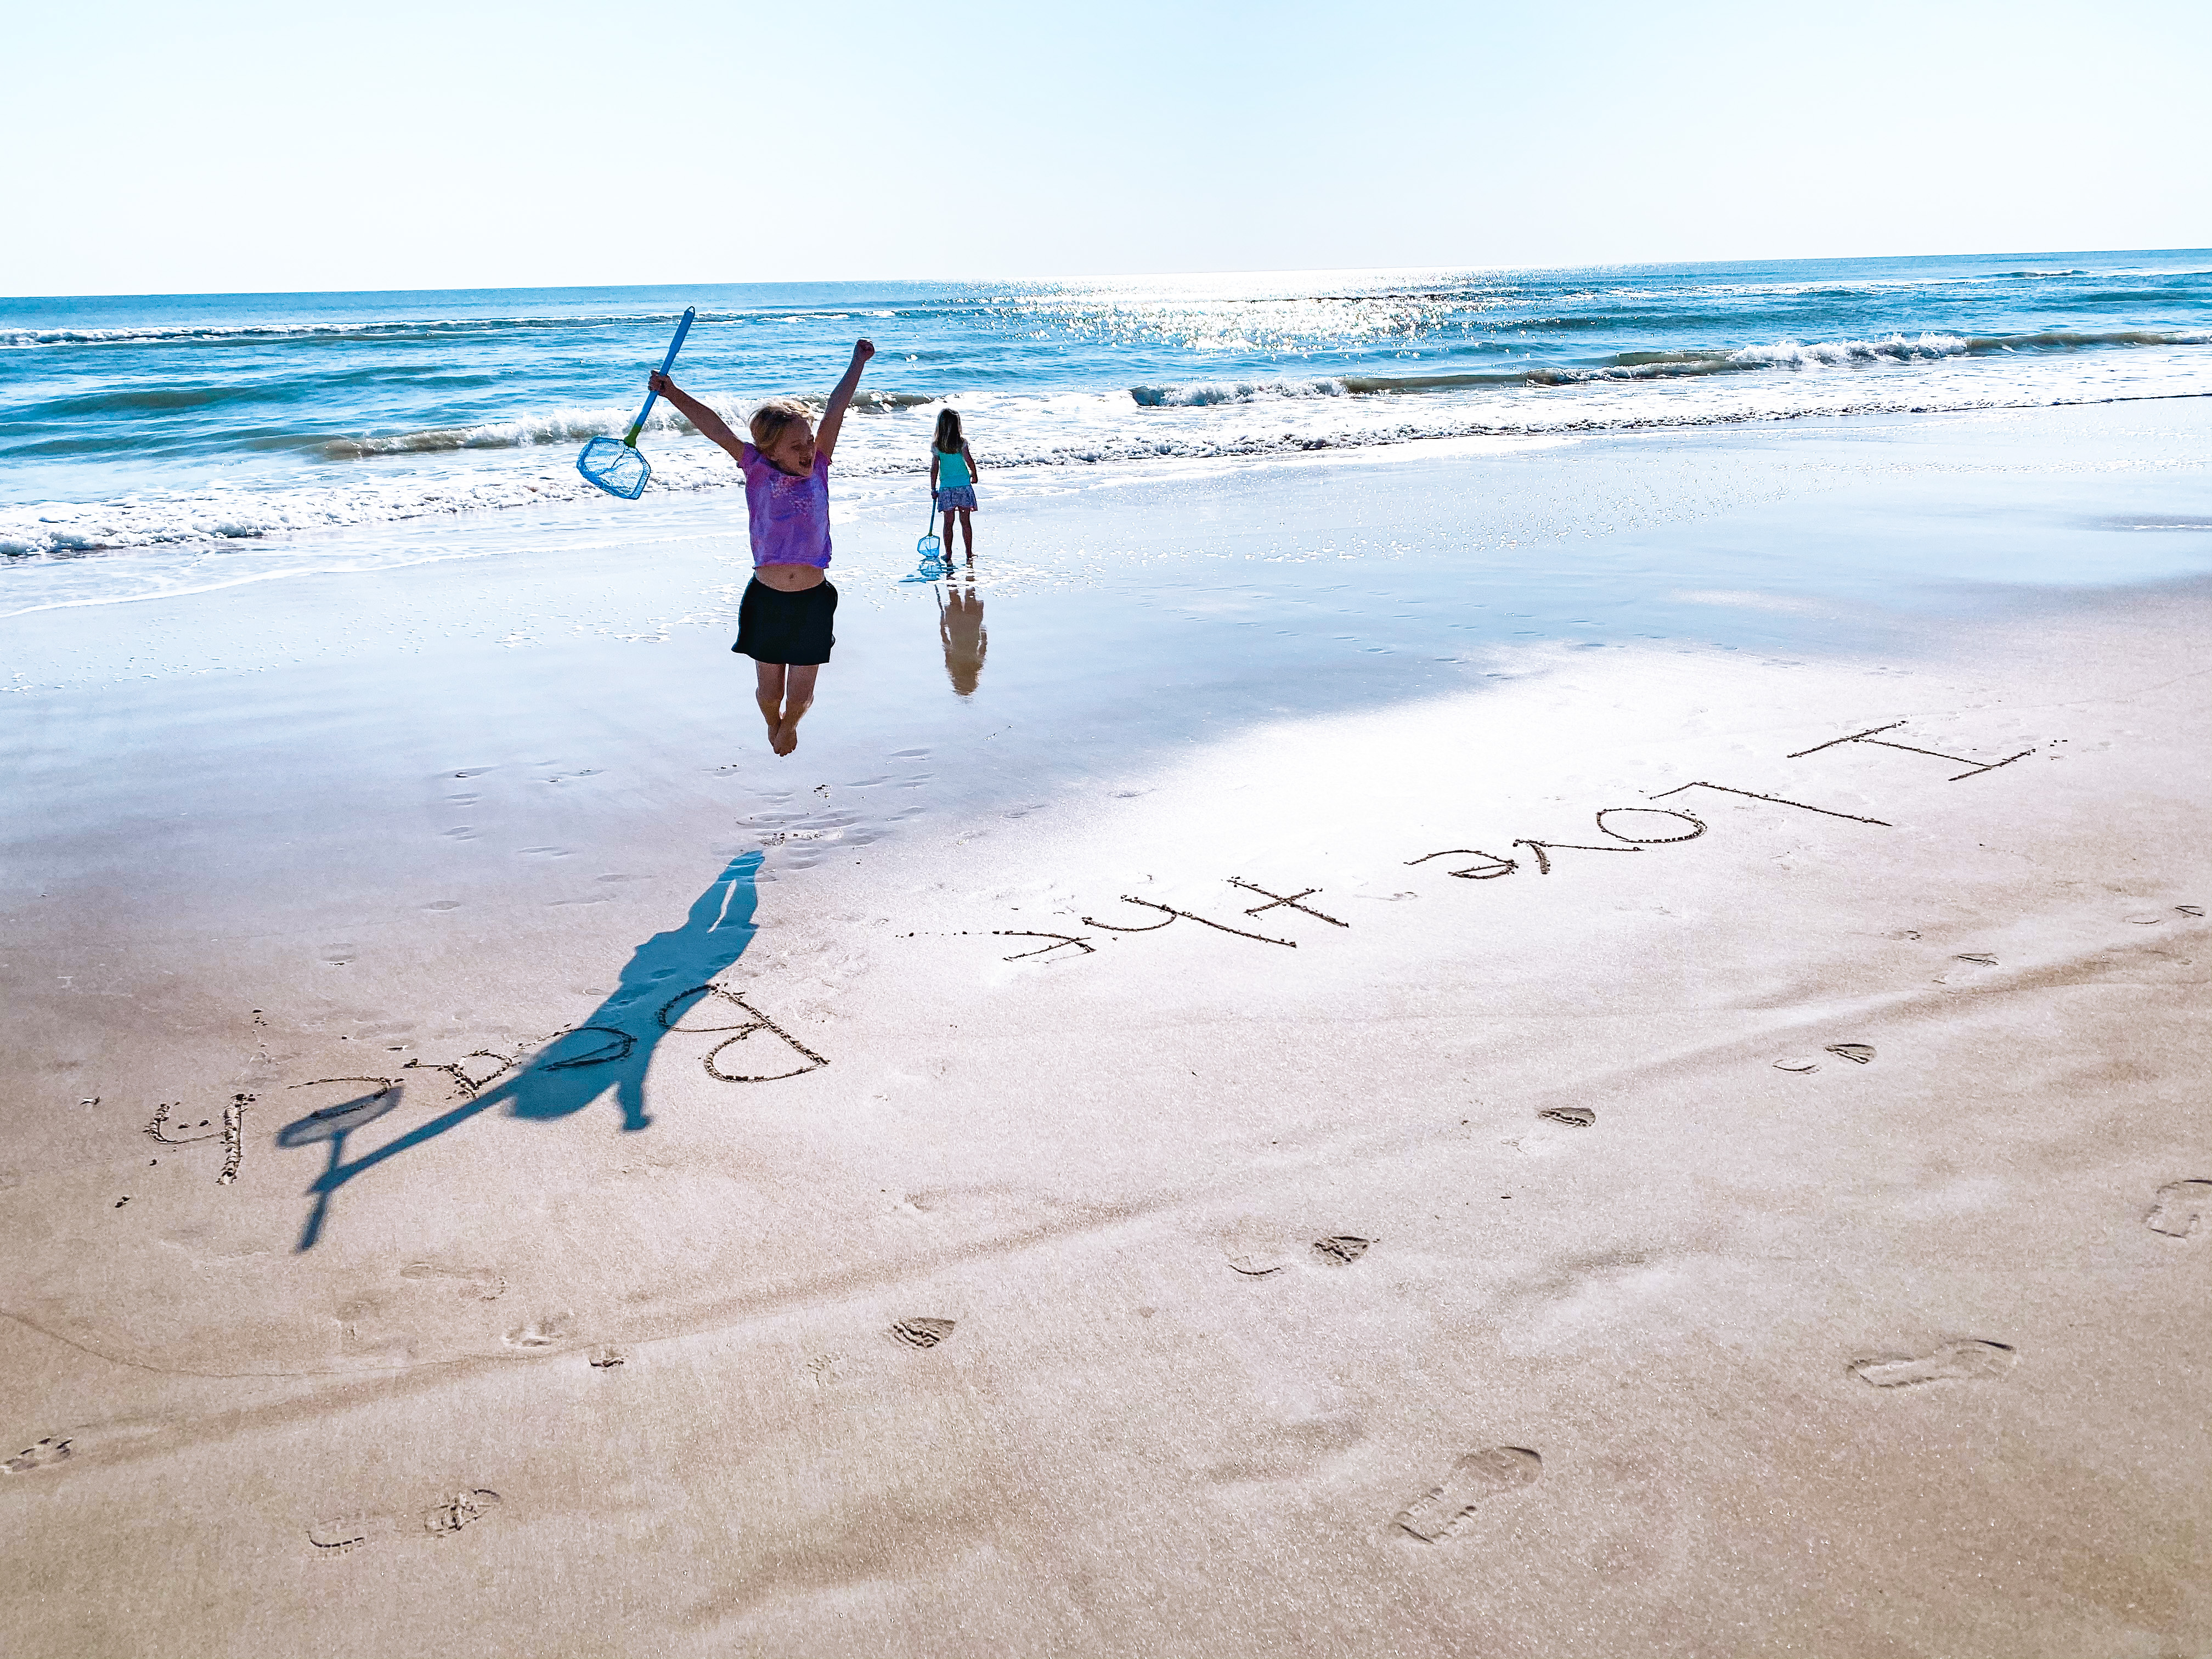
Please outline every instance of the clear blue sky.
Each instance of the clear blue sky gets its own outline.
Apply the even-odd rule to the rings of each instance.
[[[2185,246],[2212,243],[2212,4],[1862,0],[1862,3],[1243,4],[739,4],[380,0],[359,6],[81,0],[15,13],[3,71],[12,161],[0,245],[0,294],[180,292],[1536,264]]]

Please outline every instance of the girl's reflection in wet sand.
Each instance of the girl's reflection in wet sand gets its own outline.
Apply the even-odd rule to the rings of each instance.
[[[984,607],[974,584],[973,554],[969,556],[966,586],[958,586],[950,575],[938,595],[940,642],[944,651],[947,674],[957,694],[965,698],[975,694],[988,649],[988,636],[983,625]]]

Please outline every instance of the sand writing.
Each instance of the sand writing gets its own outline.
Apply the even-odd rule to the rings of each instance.
[[[635,946],[613,988],[584,1020],[510,1053],[484,1047],[449,1060],[409,1060],[404,1069],[441,1073],[450,1084],[446,1110],[371,1151],[349,1157],[348,1139],[398,1105],[403,1085],[386,1079],[319,1079],[371,1085],[370,1092],[312,1113],[280,1131],[277,1144],[287,1148],[327,1141],[328,1165],[309,1189],[314,1200],[296,1249],[311,1249],[319,1240],[337,1189],[386,1161],[498,1107],[514,1120],[544,1121],[567,1117],[605,1098],[617,1105],[626,1133],[649,1127],[645,1078],[659,1043],[672,1035],[716,1035],[720,1039],[702,1059],[702,1069],[719,1082],[748,1084],[787,1080],[827,1066],[830,1060],[720,978],[740,957],[755,936],[756,881],[763,854],[754,850],[734,858],[693,901],[684,921]],[[708,999],[727,1003],[744,1015],[737,1022],[700,1027],[680,1024],[689,1009]],[[729,1056],[757,1038],[771,1051],[780,1045],[799,1063],[737,1067]]]
[[[1073,945],[1084,955],[1094,954],[1097,948],[1082,937],[1051,932],[1016,929],[989,929],[987,934],[992,937],[1049,939],[1053,944],[1021,951],[1002,957],[1002,961],[1012,962],[1048,955],[1055,951]],[[953,937],[971,937],[983,931],[963,929],[947,936]],[[897,939],[910,939],[922,936],[918,933],[910,933],[894,935]]]
[[[174,1103],[161,1103],[143,1132],[165,1145],[181,1146],[220,1138],[226,1146],[224,1162],[216,1179],[218,1185],[229,1186],[237,1181],[243,1157],[243,1121],[245,1110],[258,1097],[240,1091],[224,1107],[220,1127],[211,1127],[210,1121],[203,1120],[194,1126],[178,1125],[195,1131],[178,1136],[168,1132]]]
[[[2034,746],[1999,760],[1984,763],[1969,757],[1953,755],[1885,739],[1877,735],[1881,732],[1894,731],[1910,723],[1903,720],[1834,739],[1787,756],[1794,760],[1844,744],[1860,744],[1934,757],[1968,767],[1969,770],[1954,775],[1948,781],[1962,781],[2011,763],[2036,752]]]
[[[310,1190],[317,1195],[296,1249],[312,1249],[327,1220],[330,1201],[337,1188],[392,1157],[501,1104],[516,1117],[541,1120],[567,1116],[611,1092],[623,1112],[626,1128],[645,1128],[651,1121],[643,1109],[643,1078],[655,1046],[664,1034],[723,1036],[702,1059],[702,1070],[720,1083],[777,1082],[817,1070],[830,1063],[739,994],[716,981],[694,985],[664,1000],[645,1039],[620,1026],[595,1023],[568,1027],[510,1054],[483,1048],[447,1062],[410,1058],[402,1068],[443,1073],[459,1103],[442,1114],[380,1147],[349,1159],[344,1153],[347,1136],[393,1109],[402,1099],[401,1080],[370,1077],[321,1079],[295,1087],[352,1083],[374,1085],[369,1093],[313,1112],[281,1130],[277,1144],[289,1147],[327,1141],[329,1164]],[[726,1070],[720,1060],[733,1047],[764,1032],[787,1046],[803,1063],[787,1069],[754,1072]],[[724,1000],[748,1016],[733,1024],[695,1028],[679,1023],[690,1007],[708,998]]]
[[[1705,788],[1809,811],[1820,815],[1881,827],[1894,827],[1887,822],[1760,793],[1743,790],[1705,781],[1694,781],[1653,796],[1653,799],[1661,799],[1693,788]]]
[[[1168,920],[1139,927],[1124,927],[1102,922],[1088,915],[1080,918],[1084,924],[1115,933],[1132,933],[1156,932],[1179,920],[1186,920],[1247,939],[1296,949],[1296,941],[1251,933],[1176,908],[1124,895],[1120,902],[1164,913]]]
[[[1248,908],[1244,913],[1249,916],[1257,915],[1267,910],[1280,907],[1288,907],[1339,927],[1348,927],[1349,924],[1305,905],[1299,901],[1316,895],[1321,890],[1310,888],[1292,895],[1278,895],[1240,878],[1229,878],[1229,884],[1261,895],[1271,902]]]
[[[1441,848],[1404,861],[1408,868],[1445,858],[1466,858],[1474,861],[1445,871],[1452,878],[1484,881],[1511,877],[1525,869],[1524,852],[1540,877],[1553,874],[1554,853],[1631,854],[1696,840],[1707,833],[1707,823],[1686,810],[1638,805],[1603,807],[1594,813],[1594,828],[1608,838],[1606,843],[1571,843],[1515,836],[1504,854],[1471,847]],[[1180,919],[1256,942],[1297,949],[1297,941],[1253,932],[1155,901],[1123,895],[1119,902],[1157,912],[1164,919],[1139,925],[1111,924],[1085,914],[1081,924],[1112,933],[1156,933]],[[1890,821],[1707,780],[1693,780],[1648,797],[1652,802],[1700,789],[1872,827],[1892,828]],[[2031,749],[1988,763],[1888,741],[1877,735],[1906,724],[1902,720],[1828,741],[1787,757],[1795,759],[1849,743],[1865,743],[1948,760],[1972,769],[1949,780],[1954,781],[2002,767],[2036,751]],[[1322,890],[1312,887],[1282,895],[1237,876],[1229,884],[1268,901],[1244,910],[1247,918],[1279,908],[1293,909],[1340,929],[1350,925],[1303,902]],[[1042,957],[1073,945],[1086,956],[1095,950],[1080,936],[1018,930],[992,930],[1000,936],[1050,939],[1052,944],[1003,958],[1009,962]],[[1846,1045],[1831,1051],[1861,1064],[1871,1060],[1873,1051],[1847,1052],[1864,1045]]]
[[[1647,846],[1686,842],[1705,834],[1708,826],[1691,814],[1668,809],[1630,807],[1602,809],[1594,815],[1596,829],[1626,845],[1597,845],[1551,842],[1525,838],[1515,838],[1510,846],[1527,848],[1534,854],[1540,876],[1552,873],[1551,853],[1559,850],[1603,853],[1638,853]],[[1446,872],[1451,876],[1470,879],[1495,879],[1513,874],[1521,868],[1521,860],[1470,848],[1443,849],[1406,861],[1409,868],[1444,856],[1473,856],[1485,862]],[[1635,828],[1668,829],[1672,832],[1637,836],[1607,823],[1608,817],[1627,818],[1632,814],[1676,821],[1673,825],[1632,824]]]
[[[1094,954],[1096,948],[1081,937],[1028,930],[1011,930],[994,929],[993,934],[999,937],[1048,939],[1056,941],[1054,944],[1005,957],[1000,960],[1011,962],[1046,955],[1054,951],[1073,945],[1085,954]]]
[[[1188,921],[1212,929],[1256,942],[1297,949],[1297,941],[1249,931],[1170,905],[1124,894],[1120,902],[1161,913],[1166,920],[1138,926],[1124,926],[1103,922],[1086,915],[1081,918],[1083,924],[1115,933],[1156,933],[1179,920]],[[1351,925],[1302,902],[1323,890],[1310,887],[1288,894],[1279,894],[1240,877],[1227,878],[1227,884],[1260,896],[1268,902],[1248,908],[1243,914],[1249,917],[1285,907],[1340,929]]]
[[[687,988],[660,1008],[658,1018],[664,1030],[690,1034],[733,1032],[702,1059],[702,1066],[709,1075],[723,1082],[755,1082],[775,1081],[798,1076],[828,1065],[828,1060],[810,1048],[746,1001],[743,995],[714,983]],[[788,1071],[757,1075],[725,1073],[715,1062],[724,1051],[762,1031],[770,1032],[810,1063]],[[677,1023],[683,1016],[679,1013],[672,1021],[671,1012],[690,998],[718,997],[742,1009],[751,1018],[733,1025],[689,1027]]]
[[[1709,826],[1691,813],[1674,809],[1642,806],[1603,808],[1593,814],[1595,829],[1622,846],[1551,842],[1517,837],[1510,846],[1533,853],[1539,875],[1551,874],[1553,851],[1621,853],[1693,840],[1704,835]],[[1695,789],[1703,789],[1875,827],[1891,828],[1888,821],[1705,780],[1695,780],[1650,796],[1654,802]],[[1407,861],[1409,867],[1445,856],[1470,856],[1482,862],[1448,871],[1450,875],[1469,879],[1494,879],[1514,874],[1522,866],[1517,859],[1471,848],[1442,849]],[[1863,733],[1803,751],[1791,758],[1868,736]],[[1989,770],[2023,757],[2016,755],[2006,760],[1977,766],[1978,770]],[[1674,826],[1662,826],[1644,821],[1662,817],[1676,821]],[[1665,830],[1666,833],[1633,834],[1632,829]],[[1966,763],[1962,757],[1944,757]]]
[[[459,1094],[466,1098],[517,1064],[517,1058],[487,1049],[471,1051],[455,1061],[431,1062],[412,1058],[404,1062],[405,1068],[433,1070],[446,1073]],[[470,1061],[490,1061],[489,1066],[471,1067]]]

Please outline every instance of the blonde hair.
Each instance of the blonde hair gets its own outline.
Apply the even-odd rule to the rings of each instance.
[[[757,449],[765,450],[773,446],[793,422],[805,423],[810,420],[810,411],[799,402],[787,398],[772,400],[761,405],[750,416],[749,426],[753,443]]]

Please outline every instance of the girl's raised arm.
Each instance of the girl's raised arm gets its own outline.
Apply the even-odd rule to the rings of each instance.
[[[742,441],[710,407],[680,389],[664,374],[655,373],[648,378],[651,389],[677,406],[701,434],[726,451],[735,459],[743,465]]]
[[[856,342],[849,365],[833,392],[817,429],[816,442],[817,452],[825,462],[831,458],[847,408],[856,391],[865,364],[873,356],[875,349],[872,342],[865,338]]]

